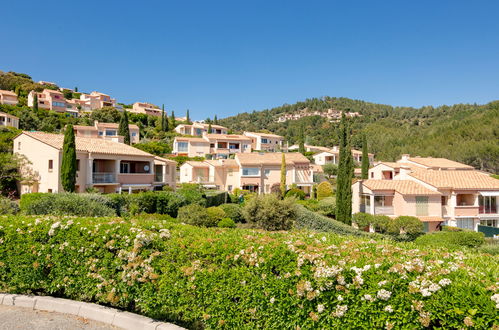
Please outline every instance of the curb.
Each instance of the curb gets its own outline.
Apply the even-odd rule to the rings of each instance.
[[[162,322],[140,315],[94,304],[47,296],[35,296],[11,294],[0,293],[0,305],[11,306],[17,306],[34,310],[63,313],[80,317],[100,322],[127,330],[176,330],[185,329],[171,323]]]

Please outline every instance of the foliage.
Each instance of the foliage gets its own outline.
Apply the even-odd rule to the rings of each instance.
[[[182,207],[179,209],[177,218],[180,222],[192,225],[204,227],[213,227],[217,225],[220,219],[216,219],[209,214],[206,208],[198,204],[191,204]]]
[[[361,229],[369,226],[374,223],[374,216],[368,213],[364,213],[360,212],[361,213],[356,213],[352,215],[352,222],[356,224]]]
[[[187,203],[189,204],[196,203],[201,205],[206,206],[206,199],[204,198],[205,194],[204,188],[200,185],[199,184],[183,183],[179,189],[178,188],[176,192],[185,198]]]
[[[1,292],[49,295],[97,303],[135,312],[161,320],[171,321],[188,328],[240,328],[257,329],[300,328],[304,329],[425,328],[463,328],[472,323],[474,328],[488,329],[497,324],[497,278],[499,263],[497,257],[469,251],[450,251],[444,248],[414,249],[414,244],[359,238],[307,231],[271,232],[237,229],[201,228],[157,220],[106,218],[11,217],[0,218],[0,288]]]
[[[282,200],[272,193],[267,195],[259,195],[254,197],[247,201],[242,211],[243,215],[247,222],[254,226],[254,227],[272,231],[279,230],[288,230],[292,227],[295,220],[297,211],[295,201],[294,199],[290,198]]]
[[[66,128],[63,145],[62,157],[61,172],[60,171],[61,179],[61,184],[65,192],[75,192],[76,177],[77,165],[76,150],[75,135],[73,127],[70,123]]]
[[[288,197],[293,197],[299,200],[304,200],[306,196],[306,195],[304,191],[298,188],[293,188],[289,190],[288,190],[285,195],[286,199]]]
[[[131,144],[130,137],[129,122],[128,115],[128,111],[124,110],[121,116],[118,129],[118,135],[123,136],[124,138],[124,143],[129,145]]]
[[[134,144],[134,147],[157,156],[162,156],[166,154],[171,153],[172,149],[169,143],[161,141],[162,140],[158,141],[144,140],[138,143]]]
[[[115,211],[110,206],[110,201],[106,196],[95,194],[90,194],[60,193],[56,194],[44,193],[31,193],[21,195],[20,206],[21,210],[24,214],[33,215],[63,215],[86,216],[110,216],[115,215]]]
[[[485,241],[483,233],[479,232],[467,231],[443,231],[439,232],[435,232],[423,235],[417,238],[414,242],[418,245],[429,246],[442,246],[448,248],[464,247],[475,248],[481,246]]]
[[[338,174],[338,165],[331,163],[330,163],[323,165],[322,168],[323,171],[328,180],[329,180],[337,176]]]
[[[280,178],[280,197],[283,198],[285,197],[286,191],[287,186],[286,181],[287,172],[286,163],[285,153],[282,153],[281,167]]]
[[[350,125],[343,112],[341,119],[340,126],[339,162],[339,167],[337,181],[337,200],[336,219],[342,222],[349,224],[351,223],[352,209],[352,188],[351,188],[353,173],[353,159],[351,151],[350,134]]]
[[[367,138],[365,134],[362,137],[362,162],[361,166],[362,172],[361,178],[364,179],[368,179],[369,164],[368,149],[367,142]]]
[[[238,204],[223,204],[219,206],[225,213],[227,217],[233,220],[234,222],[239,223],[245,222],[244,218],[243,218],[241,206]]]
[[[225,191],[207,190],[206,192],[205,190],[206,205],[207,207],[214,206],[218,206],[225,203],[230,200],[229,194]]]
[[[388,223],[387,232],[391,234],[407,234],[411,235],[423,233],[423,224],[417,217],[409,216],[399,216]]]
[[[17,203],[6,197],[0,196],[0,215],[10,215],[17,214],[19,211],[19,207]]]
[[[333,195],[333,190],[332,186],[329,182],[325,181],[319,184],[317,188],[317,199],[320,200],[324,198],[329,197]]]
[[[206,210],[212,222],[217,224],[223,219],[227,217],[227,216],[223,209],[217,206],[211,206],[213,207],[208,207]]]
[[[220,228],[235,228],[236,226],[235,222],[230,218],[223,218],[223,219],[219,221],[217,226]]]

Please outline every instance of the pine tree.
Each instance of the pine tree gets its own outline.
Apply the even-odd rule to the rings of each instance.
[[[300,126],[299,141],[299,152],[303,154],[306,152],[304,140],[304,129],[303,125]]]
[[[349,129],[349,125],[344,114],[343,113],[340,123],[340,135],[339,166],[337,180],[337,202],[336,219],[347,224],[351,224],[352,200],[352,191],[351,187],[352,181],[354,164],[351,150]]]
[[[286,164],[285,153],[282,153],[281,171],[280,186],[281,197],[284,198],[284,197],[286,193]]]
[[[126,110],[124,110],[119,123],[118,134],[124,137],[124,143],[130,145],[131,141],[130,140],[130,132],[129,127],[128,114]]]
[[[78,91],[78,87],[75,87],[74,91],[77,93]]]
[[[75,192],[76,177],[77,165],[76,153],[75,136],[73,126],[70,124],[68,124],[65,131],[63,149],[61,169],[61,184],[65,192]]]
[[[363,135],[362,146],[362,167],[361,165],[362,170],[362,174],[361,178],[364,179],[368,179],[369,164],[369,160],[367,142],[367,138],[365,134]]]
[[[174,112],[172,109],[171,119],[170,119],[172,127],[172,130],[175,129],[176,125],[176,121]]]
[[[33,110],[35,113],[38,112],[38,93],[36,92],[34,92],[33,106]]]

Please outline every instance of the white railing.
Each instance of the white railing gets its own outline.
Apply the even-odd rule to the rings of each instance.
[[[95,172],[97,173],[93,173],[93,183],[116,183],[116,175],[113,173],[99,172]]]
[[[394,214],[394,210],[393,206],[375,206],[374,210],[374,214],[387,215],[392,215]]]

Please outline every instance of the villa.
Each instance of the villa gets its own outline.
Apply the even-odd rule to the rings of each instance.
[[[211,124],[211,132],[208,132],[209,128],[210,128],[210,124],[203,123],[199,122],[195,122],[191,124],[180,124],[175,127],[175,132],[185,135],[199,136],[203,136],[203,134],[228,134],[228,128],[219,125]]]
[[[417,216],[424,224],[425,231],[437,230],[443,225],[453,226],[465,229],[478,230],[479,225],[499,228],[499,180],[493,178],[488,174],[475,170],[470,166],[443,158],[434,158],[412,157],[404,154],[401,159],[396,162],[380,162],[369,170],[369,179],[359,181],[353,184],[352,208],[354,213],[359,212],[364,212],[372,214],[380,214],[396,217],[402,215]]]
[[[89,188],[94,188],[103,193],[126,192],[161,189],[165,185],[175,188],[176,180],[176,162],[152,155],[148,153],[125,144],[104,139],[89,137],[76,136],[77,166],[77,173],[76,192],[84,192]],[[63,135],[40,132],[30,132],[24,131],[14,138],[14,153],[24,155],[30,163],[25,170],[33,173],[35,177],[33,182],[21,182],[20,193],[41,192],[55,193],[63,191],[60,178],[60,173],[62,161]]]
[[[252,142],[252,148],[253,150],[273,152],[282,151],[283,145],[284,137],[278,135],[267,133],[248,132],[244,132],[243,135],[251,138]]]
[[[243,135],[211,134],[203,133],[203,136],[199,138],[189,137],[175,137],[173,145],[173,153],[177,155],[182,155],[191,157],[211,155],[215,158],[228,158],[229,154],[244,153],[251,153],[252,150],[251,145],[252,139]]]
[[[0,90],[0,104],[11,105],[16,105],[18,102],[17,94],[11,91],[4,90]]]
[[[2,112],[0,112],[0,126],[9,127],[19,128],[19,118],[15,116]]]
[[[282,153],[237,153],[233,159],[206,160],[204,161],[188,161],[180,167],[180,183],[199,183],[206,187],[230,191],[238,188],[260,193],[270,193],[272,188],[280,184]],[[313,185],[313,172],[310,165],[310,161],[304,156],[298,153],[285,153],[286,165],[286,181],[288,186],[295,185],[309,194]]]
[[[132,113],[143,114],[155,116],[160,117],[162,114],[162,109],[161,109],[155,105],[149,103],[139,102],[135,102],[132,107],[132,109],[127,110]]]
[[[41,92],[31,91],[28,95],[28,106],[33,107],[35,102],[35,96],[37,96],[38,109],[49,110],[61,113],[66,113],[76,117],[78,116],[78,109],[75,103],[68,102],[64,97],[64,95],[61,91],[49,89],[45,89]]]
[[[318,153],[314,154],[313,157],[315,164],[319,165],[334,164],[338,164],[339,160],[339,147],[335,146],[331,148],[320,147],[308,146],[308,150],[313,151],[318,151]],[[351,150],[354,161],[359,163],[362,162],[362,152],[355,149]],[[370,153],[368,155],[370,164],[374,163],[374,154]]]
[[[76,136],[85,137],[99,138],[103,138],[109,140],[123,143],[124,137],[118,134],[119,124],[113,123],[101,123],[97,121],[94,121],[94,125],[92,126],[75,125],[74,128]],[[133,124],[129,124],[130,136],[130,142],[133,144],[140,142],[139,126]]]

